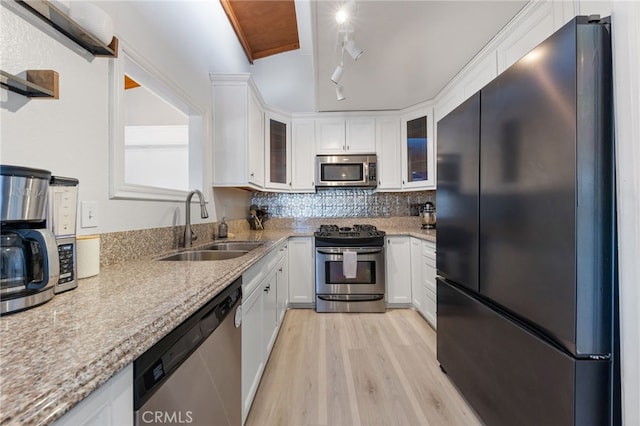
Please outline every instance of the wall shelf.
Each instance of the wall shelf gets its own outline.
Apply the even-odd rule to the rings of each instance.
[[[16,3],[22,6],[27,10],[53,28],[95,56],[104,57],[117,57],[118,45],[118,39],[114,37],[109,45],[104,44],[89,33],[49,1],[47,0],[16,0]]]
[[[4,71],[0,69],[0,86],[8,90],[30,98],[38,98],[59,99],[59,84],[58,86],[59,77],[57,72],[52,70],[26,70],[26,79],[19,77]]]

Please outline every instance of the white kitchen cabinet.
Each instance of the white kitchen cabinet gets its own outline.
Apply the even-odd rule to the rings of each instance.
[[[423,270],[423,253],[422,240],[415,238],[411,238],[411,246],[410,250],[411,260],[411,275],[412,297],[412,301],[413,305],[419,312],[423,313],[424,309],[424,300],[425,296],[423,288],[424,284],[422,276]]]
[[[289,278],[288,263],[289,265],[288,256],[288,244],[282,249],[283,253],[282,258],[276,267],[277,295],[277,321],[279,327],[281,325],[289,303]]]
[[[214,115],[213,174],[213,186],[230,187],[249,187],[260,189],[264,188],[264,116],[262,103],[257,90],[250,77],[246,75],[212,75]]]
[[[390,305],[410,305],[412,301],[411,250],[410,237],[402,236],[391,236],[386,238],[386,265],[387,303]]]
[[[315,304],[315,258],[313,237],[291,237],[288,244],[289,266],[289,301],[292,306],[303,307],[313,307]]]
[[[242,385],[243,423],[248,414],[267,362],[277,336],[281,319],[279,309],[286,309],[286,299],[279,308],[278,292],[280,288],[286,294],[287,280],[283,278],[278,282],[285,270],[287,242],[283,242],[264,257],[243,274],[242,331]]]
[[[243,423],[249,411],[255,394],[257,390],[266,361],[264,354],[263,343],[263,336],[264,332],[262,324],[263,312],[263,286],[259,286],[250,294],[243,294],[242,311],[242,360],[241,367],[242,385]]]
[[[297,119],[293,118],[291,126],[292,130],[292,141],[291,145],[292,159],[291,163],[292,185],[291,190],[295,192],[315,192],[315,120],[311,119]]]
[[[375,153],[375,119],[371,117],[357,117],[347,118],[333,117],[331,118],[322,118],[316,119],[316,150],[317,154],[350,154]]]
[[[261,287],[263,294],[263,317],[262,321],[263,333],[263,351],[265,364],[268,358],[276,338],[278,329],[277,289],[277,268],[271,271]]]
[[[436,178],[435,143],[433,129],[433,108],[421,108],[405,115],[401,119],[402,188],[412,190],[436,189]]]
[[[378,190],[398,191],[402,189],[401,172],[400,123],[399,117],[382,117],[376,119],[376,134],[375,138],[377,158]]]
[[[289,117],[272,111],[265,111],[265,133],[264,137],[265,143],[265,185],[267,189],[288,190],[292,187],[291,174],[292,163],[291,160],[291,121]]]
[[[437,314],[436,309],[437,305],[436,264],[436,248],[435,244],[427,241],[422,241],[422,256],[423,260],[422,264],[423,298],[423,309],[421,311],[427,320],[435,329],[437,325]]]
[[[59,426],[104,425],[133,425],[133,365],[129,364],[122,370],[55,422],[54,425]]]

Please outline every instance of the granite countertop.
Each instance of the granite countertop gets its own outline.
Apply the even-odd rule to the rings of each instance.
[[[151,258],[120,263],[102,268],[99,275],[81,280],[77,289],[57,295],[42,306],[0,318],[0,424],[48,424],[58,418],[99,387],[215,296],[280,242],[291,236],[312,236],[314,230],[294,230],[274,229],[236,234],[234,239],[240,241],[265,241],[264,245],[239,258],[213,262],[159,262]],[[382,228],[390,235],[407,235],[435,242],[435,231]]]

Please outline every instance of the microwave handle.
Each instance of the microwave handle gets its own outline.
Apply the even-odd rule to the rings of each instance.
[[[341,254],[347,251],[353,251],[359,254],[368,254],[379,253],[384,251],[384,247],[368,248],[360,248],[343,247],[339,248],[316,248],[316,252],[322,254]]]

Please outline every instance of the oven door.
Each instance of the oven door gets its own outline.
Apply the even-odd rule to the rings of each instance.
[[[316,294],[321,295],[384,295],[385,289],[385,270],[384,247],[357,248],[349,247],[339,248],[317,247],[316,252]],[[343,255],[344,251],[353,251],[357,253],[356,271],[355,278],[346,278],[343,272]]]

